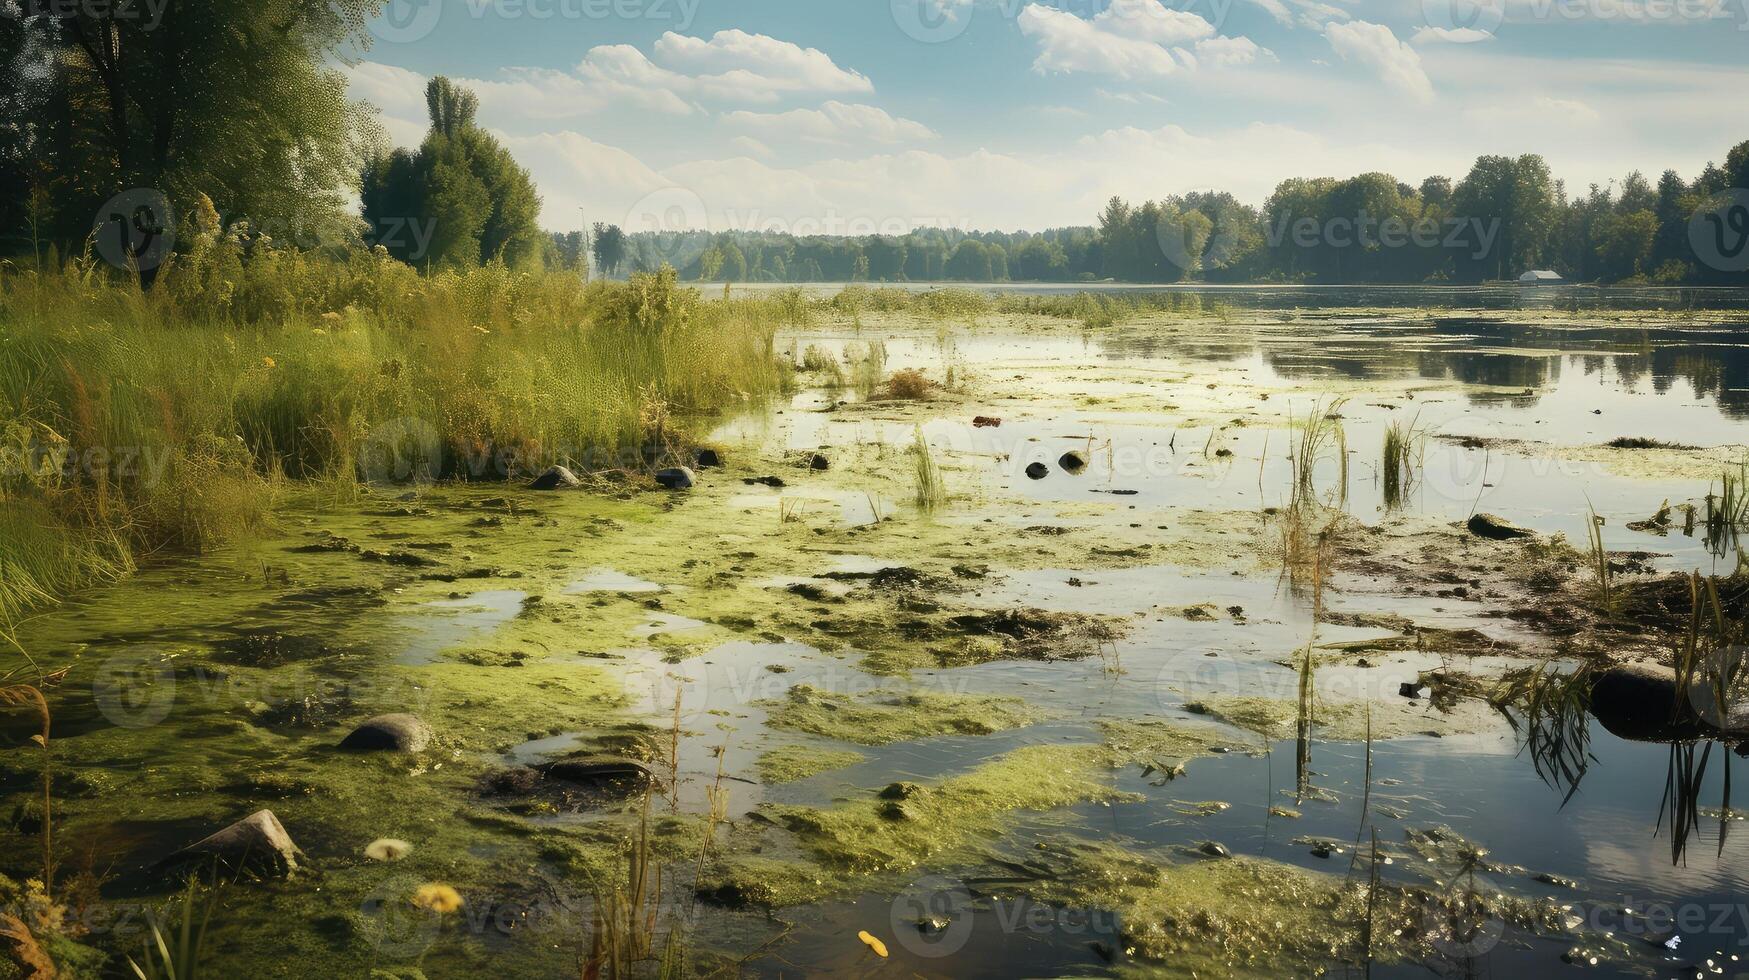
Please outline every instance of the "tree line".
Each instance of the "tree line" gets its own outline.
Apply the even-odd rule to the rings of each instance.
[[[1527,270],[1551,270],[1574,282],[1749,283],[1737,258],[1749,244],[1749,142],[1743,142],[1690,181],[1667,169],[1655,184],[1637,170],[1621,180],[1572,195],[1539,155],[1479,157],[1462,179],[1434,176],[1413,185],[1381,172],[1347,178],[1294,178],[1283,181],[1259,208],[1223,192],[1198,192],[1135,204],[1113,196],[1093,225],[1007,233],[921,228],[900,236],[797,236],[776,232],[623,232],[615,226],[594,226],[595,266],[609,274],[673,265],[684,278],[705,281],[835,281],[1246,282],[1470,283],[1515,278]]]

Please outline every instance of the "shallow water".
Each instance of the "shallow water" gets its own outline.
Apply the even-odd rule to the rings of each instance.
[[[1491,581],[1459,592],[1403,586],[1385,570],[1337,572],[1317,600],[1257,556],[1265,509],[1286,503],[1291,419],[1338,410],[1349,450],[1346,487],[1333,457],[1314,473],[1319,494],[1363,524],[1431,535],[1479,510],[1582,544],[1594,508],[1608,549],[1641,552],[1653,569],[1729,571],[1738,557],[1676,527],[1663,535],[1626,528],[1668,503],[1703,503],[1711,481],[1749,447],[1749,343],[1699,310],[1743,308],[1743,295],[1684,291],[1318,290],[1205,290],[1248,315],[1190,325],[1166,316],[1096,332],[1023,320],[946,333],[912,321],[823,325],[795,335],[795,349],[883,337],[892,366],[961,372],[974,395],[888,406],[816,389],[724,422],[715,433],[735,469],[707,472],[691,497],[592,498],[479,488],[421,487],[426,516],[386,519],[370,505],[298,500],[283,532],[246,550],[161,564],[39,617],[20,637],[48,665],[73,668],[55,696],[61,840],[112,865],[114,901],[156,902],[169,892],[146,868],[161,853],[263,805],[276,809],[319,876],[230,895],[219,954],[232,972],[315,976],[418,962],[429,976],[571,973],[586,914],[553,933],[447,928],[385,945],[369,899],[407,882],[450,880],[481,907],[551,878],[587,891],[565,850],[634,808],[521,809],[478,788],[480,771],[598,750],[634,726],[675,753],[674,806],[696,816],[718,799],[731,821],[722,846],[753,837],[761,807],[847,805],[899,779],[933,785],[1026,746],[1098,743],[1104,719],[1218,723],[1192,706],[1218,696],[1295,697],[1294,653],[1306,645],[1402,639],[1387,613],[1423,627],[1483,632],[1499,649],[1455,654],[1401,645],[1320,666],[1313,684],[1325,704],[1366,704],[1381,733],[1372,744],[1313,736],[1308,798],[1296,781],[1296,742],[1223,727],[1245,750],[1194,759],[1177,779],[1130,764],[1108,778],[1135,799],[1011,813],[986,846],[1020,860],[1062,838],[1109,842],[1168,861],[1210,839],[1240,854],[1344,877],[1361,829],[1378,829],[1390,881],[1449,889],[1460,869],[1415,851],[1409,836],[1442,827],[1488,851],[1490,885],[1570,907],[1583,929],[1540,937],[1515,928],[1427,963],[1375,964],[1379,977],[1456,971],[1546,977],[1575,945],[1618,936],[1595,973],[1646,977],[1749,953],[1749,829],[1723,809],[1734,747],[1713,745],[1704,770],[1668,745],[1625,741],[1590,723],[1590,764],[1578,784],[1541,777],[1510,726],[1477,701],[1448,714],[1397,692],[1425,671],[1458,665],[1483,677],[1543,659],[1549,640],[1502,612]],[[979,853],[855,879],[843,896],[763,914],[682,902],[695,947],[720,949],[753,976],[894,972],[930,976],[1090,975],[1138,965],[1123,952],[1123,923],[1107,910],[1037,907]],[[1030,609],[1121,617],[1128,631],[1091,653],[874,670],[885,645],[912,650],[903,615],[939,605],[954,613]],[[1036,719],[1019,727],[858,745],[770,724],[794,685],[876,699],[904,694],[1015,697]],[[344,757],[332,745],[359,719],[412,709],[441,727],[442,749],[410,761]],[[885,568],[990,566],[903,593],[882,629],[840,640],[831,629]],[[390,567],[305,547],[322,530],[366,540],[448,543],[430,569]],[[1376,470],[1386,426],[1410,420],[1426,439],[1408,498],[1388,509]],[[956,498],[933,516],[910,507],[906,449],[920,424]],[[862,761],[781,784],[760,780],[761,754],[785,746],[856,750]],[[1674,766],[1705,810],[1684,833],[1663,809]],[[34,838],[19,820],[1,829],[7,875],[30,873]],[[1624,434],[1699,447],[1655,462],[1599,444]],[[410,863],[380,866],[357,855],[377,835],[413,841]],[[957,916],[943,938],[918,935],[905,915],[941,903]],[[10,760],[0,779],[8,811],[32,793],[32,768]],[[836,462],[823,475],[785,462],[783,451],[826,449]],[[1656,310],[1675,319],[1625,324],[1572,311]],[[19,760],[30,728],[9,716],[3,734]],[[1058,458],[1072,448],[1088,453],[1086,471],[1066,473]],[[856,931],[885,938],[890,958],[875,960]],[[310,970],[286,968],[280,947],[296,948]],[[742,482],[776,472],[784,488]]]

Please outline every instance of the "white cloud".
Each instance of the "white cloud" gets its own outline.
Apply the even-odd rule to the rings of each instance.
[[[1250,0],[1284,27],[1303,27],[1321,31],[1329,23],[1348,20],[1351,16],[1347,10],[1321,0]]]
[[[873,92],[872,81],[859,73],[839,67],[825,52],[759,34],[752,34],[739,30],[723,30],[708,40],[667,32],[654,43],[655,60],[675,71],[689,76],[701,94],[725,100],[771,101],[782,94],[796,93],[842,94]]]
[[[1092,73],[1133,81],[1170,76],[1198,66],[1200,57],[1213,68],[1244,64],[1256,59],[1263,50],[1247,39],[1215,37],[1215,26],[1197,14],[1164,6],[1159,0],[1113,0],[1110,6],[1088,19],[1036,2],[1022,8],[1017,20],[1020,31],[1035,41],[1039,50],[1032,67],[1039,72]]]
[[[730,140],[730,145],[746,154],[762,159],[770,159],[775,155],[770,147],[756,139],[745,135],[735,137]]]
[[[1448,28],[1422,27],[1412,37],[1410,41],[1416,45],[1434,43],[1471,43],[1493,40],[1496,36],[1488,31],[1475,28]]]
[[[786,138],[835,143],[869,142],[891,144],[933,139],[938,135],[924,125],[908,119],[894,117],[876,106],[828,101],[818,109],[798,109],[777,113],[761,113],[742,110],[726,114],[722,119],[730,125],[774,138]]]
[[[1351,23],[1327,25],[1325,35],[1334,50],[1346,61],[1355,61],[1370,68],[1388,85],[1417,102],[1431,102],[1433,95],[1432,85],[1422,65],[1420,56],[1413,48],[1397,39],[1389,27],[1364,21],[1355,21]]]

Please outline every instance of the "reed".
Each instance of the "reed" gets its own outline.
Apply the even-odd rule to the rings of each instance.
[[[151,293],[85,258],[45,272],[0,269],[0,535],[0,626],[71,590],[129,573],[137,556],[165,548],[200,551],[252,534],[269,522],[283,479],[326,481],[340,490],[353,483],[431,478],[506,479],[562,463],[579,470],[650,466],[649,452],[684,444],[692,421],[784,388],[794,368],[775,353],[775,325],[792,317],[786,297],[705,302],[665,270],[618,284],[586,284],[564,273],[519,273],[496,266],[424,276],[381,253],[332,258],[273,248],[240,255],[221,242],[197,243],[162,271]]]
[[[914,428],[914,440],[911,448],[914,464],[915,490],[915,502],[921,510],[932,511],[946,504],[949,498],[945,483],[922,428],[920,424]]]

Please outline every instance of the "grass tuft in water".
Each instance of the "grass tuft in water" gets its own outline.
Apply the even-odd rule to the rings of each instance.
[[[934,458],[925,434],[920,425],[915,427],[913,444],[911,448],[914,464],[915,488],[915,502],[920,509],[930,512],[948,503],[949,496],[940,469]]]

